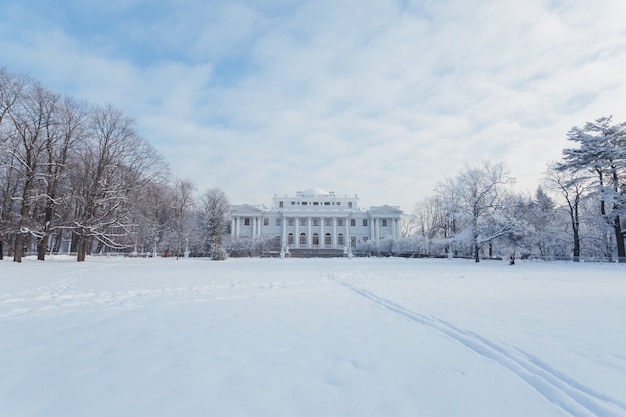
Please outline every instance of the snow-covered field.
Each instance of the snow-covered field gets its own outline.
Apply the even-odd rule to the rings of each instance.
[[[0,262],[0,416],[94,417],[101,416],[312,416],[475,416],[479,417],[626,416],[626,270],[624,265],[520,262],[514,266],[496,261],[377,259],[231,259],[222,263],[203,260],[90,258],[83,264],[63,257],[41,262],[27,259],[22,265]]]

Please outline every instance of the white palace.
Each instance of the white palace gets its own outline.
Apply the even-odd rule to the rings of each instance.
[[[371,207],[367,210],[363,210],[358,207],[358,199],[357,195],[340,197],[334,193],[315,188],[300,192],[293,196],[274,196],[272,208],[245,204],[233,206],[231,212],[231,235],[232,239],[245,238],[263,238],[273,240],[280,249],[281,254],[298,251],[312,253],[337,253],[350,254],[363,243],[371,239],[396,238],[400,236],[400,219],[402,212],[399,208],[386,205]]]

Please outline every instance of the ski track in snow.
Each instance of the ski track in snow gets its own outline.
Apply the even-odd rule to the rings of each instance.
[[[444,320],[415,312],[405,308],[398,304],[357,286],[337,276],[329,274],[328,278],[340,285],[349,289],[358,295],[412,321],[433,329],[462,344],[478,354],[499,364],[516,375],[532,387],[549,401],[575,417],[622,417],[626,415],[626,403],[617,399],[598,392],[560,371],[554,368],[537,358],[514,347],[507,347],[499,345],[471,331],[460,328]]]

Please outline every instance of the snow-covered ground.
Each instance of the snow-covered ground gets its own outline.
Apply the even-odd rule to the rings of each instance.
[[[312,416],[475,416],[479,417],[626,416],[626,265],[519,262],[514,266],[496,261],[476,263],[464,260],[350,259],[231,259],[222,263],[205,260],[90,258],[82,264],[66,258],[54,258],[43,263],[28,259],[20,265],[5,261],[0,263],[0,416],[94,417],[101,416]]]

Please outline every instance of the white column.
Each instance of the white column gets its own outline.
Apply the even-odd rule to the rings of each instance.
[[[241,219],[240,217],[236,217],[235,221],[236,225],[235,227],[236,229],[236,237],[240,237],[240,227]]]
[[[320,227],[319,246],[320,248],[324,248],[325,244],[325,239],[324,226],[325,218],[321,217],[320,217]]]
[[[337,218],[335,217],[333,217],[332,228],[333,226],[331,240],[332,246],[333,248],[337,248]]]
[[[377,219],[376,224],[376,238],[379,239],[380,239],[380,225],[381,219]]]
[[[344,245],[348,248],[348,252],[351,253],[351,245],[350,226],[350,218],[346,217],[344,221],[345,221],[345,230]]]
[[[231,237],[234,237],[235,235],[235,216],[232,216],[231,219]]]
[[[370,240],[375,240],[375,220],[372,216],[370,219]]]
[[[282,223],[282,249],[284,249],[286,248],[288,244],[287,239],[287,232],[286,230],[287,218],[283,216],[281,221]]]
[[[299,248],[300,243],[299,239],[299,225],[300,221],[299,217],[296,216],[295,219],[295,228],[294,243],[294,247]]]
[[[307,237],[307,246],[308,248],[312,248],[312,219],[313,218],[309,217],[307,218],[308,226],[307,232],[308,230]]]

